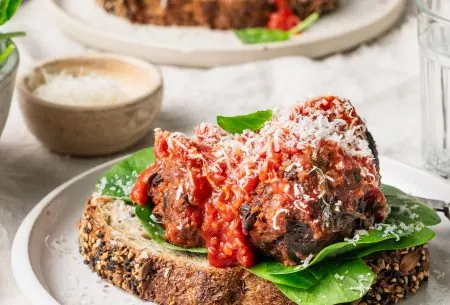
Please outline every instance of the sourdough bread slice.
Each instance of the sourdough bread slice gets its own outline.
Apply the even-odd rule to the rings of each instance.
[[[84,213],[79,225],[80,239],[80,251],[91,270],[114,285],[144,300],[152,301],[162,305],[192,305],[196,304],[233,305],[295,305],[272,284],[252,274],[240,267],[222,269],[211,267],[203,255],[170,250],[155,243],[147,237],[134,213],[134,209],[121,201],[105,197],[99,197],[88,200]],[[429,254],[427,245],[402,250],[381,252],[366,258],[366,262],[377,275],[377,279],[368,294],[353,304],[392,304],[415,292],[428,277],[429,271]]]

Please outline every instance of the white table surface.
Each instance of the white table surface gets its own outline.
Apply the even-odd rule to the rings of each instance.
[[[404,19],[384,37],[368,45],[343,55],[337,55],[318,61],[297,57],[285,58],[239,66],[225,67],[208,70],[199,70],[162,67],[166,87],[162,112],[154,125],[165,129],[189,132],[194,125],[202,121],[214,121],[216,114],[233,114],[291,104],[300,99],[325,94],[341,95],[350,98],[357,106],[357,110],[365,119],[378,144],[380,153],[420,167],[422,163],[420,152],[420,101],[418,47],[416,40],[416,21],[411,4]],[[21,221],[32,207],[47,193],[69,178],[109,159],[105,158],[88,159],[67,157],[51,153],[40,146],[27,129],[14,98],[6,128],[0,140],[0,305],[29,304],[18,290],[13,278],[10,263],[10,250],[14,235]],[[21,64],[19,74],[29,70],[37,61],[51,57],[86,52],[84,47],[62,35],[52,22],[39,0],[32,0],[26,2],[7,29],[27,30],[28,36],[17,41],[21,54]],[[138,146],[143,147],[152,143],[152,135],[148,135]]]

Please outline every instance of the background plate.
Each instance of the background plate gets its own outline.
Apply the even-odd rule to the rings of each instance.
[[[148,304],[99,279],[96,274],[92,274],[89,268],[83,264],[82,257],[78,252],[78,239],[77,222],[82,214],[85,202],[91,194],[93,186],[103,171],[119,160],[113,160],[80,175],[57,188],[43,199],[29,214],[20,227],[14,241],[12,252],[12,265],[15,278],[20,288],[34,305],[71,305],[120,304],[124,305],[139,304]],[[450,278],[450,236],[450,222],[444,218],[442,223],[434,228],[438,235],[431,243],[431,277],[429,283],[415,296],[402,303],[406,305],[421,304],[447,304],[450,297],[450,289],[448,285]],[[384,183],[391,184],[416,195],[445,200],[450,200],[450,183],[431,174],[387,158],[381,158],[381,165]]]
[[[285,42],[267,44],[245,45],[240,42],[231,31],[217,31],[204,28],[192,27],[165,27],[133,24],[123,19],[107,13],[97,5],[95,0],[45,0],[48,7],[58,25],[64,32],[83,43],[98,49],[116,52],[143,58],[161,64],[168,64],[185,66],[208,67],[243,63],[256,60],[263,60],[283,56],[299,55],[313,57],[320,57],[333,53],[349,49],[378,36],[390,28],[401,15],[406,5],[407,0],[373,0],[369,1],[353,0],[341,0],[342,4],[337,11],[323,17],[311,28],[303,34]]]

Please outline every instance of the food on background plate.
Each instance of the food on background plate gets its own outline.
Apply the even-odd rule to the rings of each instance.
[[[247,31],[236,31],[238,38],[244,43],[258,43],[288,40],[291,36],[299,33],[308,27],[317,19],[319,15],[334,11],[339,6],[339,0],[234,0],[230,1],[214,0],[185,0],[179,1],[163,0],[130,1],[106,0],[96,0],[106,11],[128,19],[132,22],[168,26],[200,26],[224,30],[247,29]],[[303,23],[308,17],[312,17],[307,22]]]
[[[262,111],[242,116],[217,118],[217,124],[201,124],[195,130],[193,138],[179,133],[156,130],[155,147],[138,152],[113,167],[99,180],[96,192],[87,204],[80,226],[80,250],[87,264],[103,278],[143,299],[165,304],[334,304],[353,302],[364,304],[388,304],[395,303],[416,291],[429,275],[429,255],[427,243],[435,234],[427,227],[439,223],[440,219],[433,210],[397,189],[380,183],[378,156],[373,138],[349,101],[328,95],[277,111]]]

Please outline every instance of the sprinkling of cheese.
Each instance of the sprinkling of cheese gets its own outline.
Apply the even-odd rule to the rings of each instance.
[[[354,245],[355,247],[356,245],[356,243],[360,240],[360,236],[359,234],[355,234],[353,238],[352,239],[346,238],[343,239],[345,240],[343,241],[348,242]]]
[[[283,213],[287,213],[290,212],[286,209],[282,208],[282,209],[277,210],[275,214],[272,219],[272,225],[274,230],[280,230],[280,228],[277,224],[277,219],[279,215],[279,214]]]
[[[130,100],[139,96],[141,92],[138,87],[121,84],[118,80],[111,77],[95,73],[81,74],[76,76],[63,72],[57,74],[51,74],[43,73],[45,82],[34,90],[33,94],[38,97],[53,103],[75,106],[99,106],[119,104]]]
[[[304,261],[302,265],[301,265],[303,268],[307,268],[310,264],[312,260],[314,257],[313,253],[312,255],[311,253]]]
[[[183,190],[183,186],[180,184],[177,189],[176,194],[176,200],[179,200],[181,197]]]
[[[342,280],[341,281],[345,279],[346,278],[342,275],[340,275],[336,273],[335,275],[334,273],[334,278],[338,280]]]
[[[164,10],[168,7],[168,1],[170,0],[160,0],[160,7],[163,11]]]

